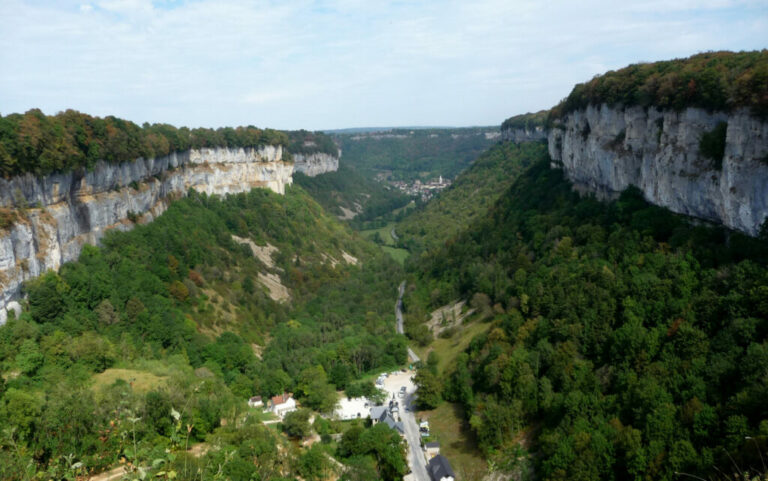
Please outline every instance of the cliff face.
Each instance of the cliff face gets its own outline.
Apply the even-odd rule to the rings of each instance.
[[[561,167],[578,190],[595,193],[600,197],[613,197],[631,185],[638,187],[648,201],[676,212],[719,223],[755,237],[768,216],[768,123],[751,116],[745,108],[733,113],[709,113],[701,109],[691,108],[680,112],[645,109],[641,107],[614,108],[602,104],[564,115],[562,126],[549,131],[548,146],[554,167]],[[711,132],[719,122],[727,122],[724,156],[721,167],[700,152],[700,140],[705,133]]]
[[[223,148],[197,149],[161,157],[116,164],[99,163],[92,172],[72,172],[37,178],[29,174],[9,180],[0,180],[0,207],[13,210],[17,217],[10,227],[0,230],[0,325],[6,321],[7,309],[16,308],[15,298],[19,296],[21,284],[26,280],[37,276],[50,269],[57,270],[63,263],[77,259],[84,244],[96,244],[109,229],[129,230],[135,222],[148,222],[162,213],[173,199],[184,196],[190,188],[209,194],[224,194],[242,192],[257,187],[268,188],[278,193],[284,193],[285,186],[292,183],[293,165],[282,161],[282,146],[265,146],[260,148],[232,149]]]
[[[502,141],[511,141],[515,143],[534,141],[541,141],[547,139],[547,132],[541,125],[536,127],[526,128],[517,128],[503,129],[501,132]]]
[[[320,152],[309,154],[293,154],[295,171],[303,173],[311,177],[328,172],[333,172],[338,170],[340,151],[338,156],[334,156]]]

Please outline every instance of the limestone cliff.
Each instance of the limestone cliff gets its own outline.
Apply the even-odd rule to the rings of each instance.
[[[318,152],[307,154],[298,153],[293,155],[295,171],[303,173],[311,177],[328,172],[334,172],[338,170],[339,160],[342,151],[339,151],[339,155],[335,156],[322,152]]]
[[[283,161],[282,146],[264,146],[259,148],[213,148],[195,149],[166,156],[116,164],[98,163],[91,172],[69,172],[38,178],[29,174],[7,180],[0,179],[0,208],[8,209],[16,217],[10,226],[0,230],[0,325],[6,320],[6,308],[16,307],[11,301],[19,296],[22,283],[50,269],[57,270],[63,263],[77,259],[84,244],[96,244],[108,230],[128,230],[137,222],[148,222],[162,213],[173,199],[184,196],[190,188],[209,194],[224,194],[242,192],[257,187],[268,188],[278,193],[284,193],[285,186],[292,183],[293,164]]]
[[[768,123],[750,115],[748,109],[739,109],[730,114],[721,112],[710,113],[699,108],[689,108],[680,112],[638,107],[617,108],[603,104],[573,111],[564,115],[560,124],[549,131],[548,146],[554,167],[560,167],[579,190],[596,193],[599,197],[612,197],[631,185],[638,187],[648,201],[676,212],[715,222],[755,236],[768,216]],[[722,122],[727,122],[724,155],[721,164],[700,153],[700,139]]]
[[[501,136],[503,141],[511,141],[517,143],[535,141],[542,141],[547,139],[547,130],[542,126],[536,126],[534,127],[529,127],[509,128],[501,131]]]

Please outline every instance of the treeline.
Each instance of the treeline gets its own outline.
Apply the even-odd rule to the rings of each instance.
[[[191,192],[150,224],[106,235],[101,248],[85,246],[79,260],[27,283],[28,309],[0,329],[0,422],[0,478],[29,479],[38,475],[61,479],[75,471],[103,469],[120,461],[151,464],[156,458],[174,470],[178,479],[209,479],[225,468],[232,479],[279,479],[283,473],[297,473],[308,479],[320,479],[313,472],[312,456],[278,448],[275,435],[256,421],[243,421],[245,400],[252,395],[269,396],[291,390],[305,407],[328,412],[336,401],[336,393],[370,371],[392,368],[406,361],[405,339],[393,333],[392,313],[401,268],[376,248],[324,214],[322,208],[297,186],[282,196],[260,189],[222,199]],[[196,460],[171,453],[211,438],[212,432],[223,437],[222,449]],[[232,234],[276,247],[271,267],[252,255],[250,247],[234,241]],[[275,302],[260,281],[267,272],[289,289],[290,301]],[[101,381],[100,373],[118,379],[114,382]],[[344,255],[356,257],[358,265],[345,262]]]
[[[675,480],[681,472],[704,478],[765,472],[759,455],[768,447],[768,274],[768,247],[764,242],[716,227],[690,224],[687,219],[646,203],[638,191],[629,189],[615,202],[603,203],[576,195],[560,170],[552,170],[544,159],[527,170],[485,216],[444,246],[421,257],[414,269],[419,287],[408,300],[409,311],[425,312],[455,299],[471,299],[479,317],[491,323],[486,333],[475,337],[447,375],[439,377],[423,368],[418,379],[432,405],[444,398],[464,405],[482,450],[507,454],[512,469],[521,452],[516,440],[521,433],[532,432],[535,470],[540,479],[646,479]]]
[[[290,141],[288,145],[289,151],[296,154],[310,154],[319,152],[335,156],[339,156],[339,148],[330,136],[324,134],[319,132],[310,132],[302,129],[298,131],[291,131],[288,133]]]
[[[487,139],[484,134],[498,129],[490,128],[434,129],[394,129],[382,132],[351,134],[336,134],[334,137],[342,148],[345,161],[364,175],[372,178],[377,174],[381,173],[395,180],[411,181],[418,179],[424,181],[434,179],[441,175],[445,177],[453,178],[461,172],[485,150],[498,139]]]
[[[507,119],[501,124],[501,130],[519,129],[532,130],[538,127],[542,127],[546,126],[547,121],[549,114],[549,110],[542,110],[535,113],[528,113],[514,116]]]
[[[713,111],[728,111],[741,107],[748,107],[754,115],[764,119],[768,114],[768,50],[747,52],[707,52],[683,59],[636,64],[598,76],[588,82],[576,85],[568,97],[551,110],[551,119],[555,121],[564,115],[592,104],[652,106],[663,109],[681,110],[690,107],[697,107]]]
[[[101,118],[69,110],[50,116],[44,114],[38,109],[32,109],[25,113],[0,116],[0,175],[6,178],[29,172],[35,175],[40,175],[83,168],[90,169],[100,160],[112,163],[130,161],[140,157],[148,158],[167,155],[172,152],[205,147],[255,147],[263,145],[281,145],[303,152],[314,149],[321,151],[336,152],[332,140],[323,134],[313,134],[305,131],[290,133],[269,129],[261,129],[253,126],[217,129],[177,127],[167,124],[144,124],[140,126],[132,122],[111,116]]]

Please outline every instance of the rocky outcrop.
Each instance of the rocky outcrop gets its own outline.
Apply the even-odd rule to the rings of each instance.
[[[308,154],[293,154],[294,164],[295,171],[303,173],[311,177],[324,173],[338,171],[339,159],[341,152],[339,150],[339,155],[335,156],[325,153],[319,152]]]
[[[543,141],[547,139],[547,130],[542,126],[534,126],[536,127],[522,128],[515,128],[503,129],[501,132],[502,141],[511,141],[515,143],[538,141]]]
[[[589,107],[566,114],[561,120],[561,124],[549,131],[548,148],[554,167],[562,168],[577,189],[610,198],[632,185],[640,189],[648,201],[676,212],[718,223],[753,236],[757,235],[768,215],[768,123],[754,117],[745,109],[728,114],[721,112],[709,113],[701,109],[691,108],[678,112],[639,107],[617,108],[602,105]],[[700,141],[703,135],[712,132],[720,122],[727,122],[724,157],[720,163],[700,152]]]
[[[96,244],[109,230],[128,230],[137,222],[148,222],[162,213],[173,199],[183,196],[191,189],[209,194],[225,194],[243,192],[256,187],[268,188],[278,193],[284,193],[285,186],[292,183],[293,164],[283,161],[282,146],[265,146],[258,148],[217,148],[195,149],[157,158],[144,159],[118,164],[98,163],[92,171],[55,174],[40,178],[28,175],[0,181],[0,206],[16,218],[0,231],[0,324],[6,321],[8,303],[18,297],[22,283],[51,269],[57,270],[63,263],[77,259],[84,244]]]

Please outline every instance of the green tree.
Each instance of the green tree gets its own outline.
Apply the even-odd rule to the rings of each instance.
[[[334,408],[338,400],[336,392],[333,386],[328,383],[325,371],[321,366],[308,367],[299,374],[298,387],[302,397],[303,402],[309,407],[321,412],[331,412]]]
[[[331,463],[326,453],[319,444],[314,444],[302,454],[299,460],[299,474],[305,479],[312,481],[317,481],[327,479],[332,469]]]
[[[442,401],[442,392],[443,388],[440,380],[437,375],[427,368],[420,368],[414,377],[414,381],[418,388],[417,393],[418,396],[417,401],[420,407],[424,409],[435,409]]]
[[[311,411],[307,409],[300,409],[286,414],[282,422],[283,430],[290,436],[301,438],[307,437],[312,433],[310,421]]]
[[[37,343],[32,339],[26,339],[21,345],[19,352],[16,357],[16,364],[22,373],[31,376],[35,374],[42,367],[44,360],[43,354],[41,353]]]

